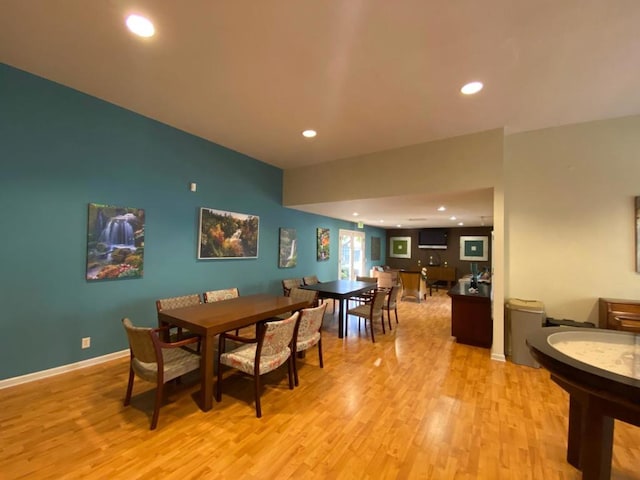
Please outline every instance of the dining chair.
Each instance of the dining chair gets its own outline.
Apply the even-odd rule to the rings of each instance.
[[[316,275],[311,275],[313,276],[307,276],[303,277],[303,284],[306,285],[314,285],[320,283],[321,283]],[[333,302],[333,310],[334,314],[336,310],[335,307],[336,300],[332,298]],[[324,302],[329,299],[318,299],[318,303],[324,303]]]
[[[239,295],[239,288],[230,288],[226,289],[223,289],[203,292],[203,297],[204,303],[210,303],[218,301],[225,300],[233,298],[237,298]]]
[[[191,294],[187,295],[174,297],[170,297],[156,300],[156,308],[158,313],[164,310],[168,310],[202,304],[202,302],[199,294]],[[195,337],[198,335],[182,329],[182,327],[170,326],[177,329],[177,334],[172,338],[176,340],[180,340],[184,338]],[[200,347],[200,343],[198,340],[197,350],[199,351]],[[159,326],[163,326],[160,323],[159,321]]]
[[[130,403],[135,375],[149,382],[156,383],[156,394],[150,429],[154,430],[157,425],[159,414],[159,409],[164,396],[164,385],[171,380],[177,379],[187,373],[199,369],[201,359],[200,355],[192,350],[183,347],[198,342],[198,338],[193,337],[174,342],[164,343],[157,334],[169,327],[149,328],[134,326],[128,318],[123,318],[122,323],[126,332],[130,349],[130,364],[128,384],[124,403],[127,407]]]
[[[386,311],[388,320],[389,329],[392,330],[390,313],[392,309],[395,314],[396,324],[400,323],[398,322],[397,302],[397,297],[401,287],[400,285],[393,285],[386,295],[386,301],[383,305],[383,311]]]
[[[222,365],[234,368],[246,374],[253,376],[256,415],[259,419],[262,415],[260,399],[260,376],[277,369],[284,363],[288,363],[289,388],[294,389],[294,379],[293,338],[300,313],[296,312],[285,320],[270,321],[257,324],[256,338],[248,338],[227,333],[220,333],[218,355],[216,401],[220,403],[222,395]],[[225,352],[226,339],[243,344],[229,352]]]
[[[376,289],[373,294],[372,300],[368,303],[360,305],[347,311],[347,316],[351,315],[359,317],[359,328],[360,326],[360,319],[365,319],[365,331],[366,329],[366,321],[369,320],[372,342],[375,342],[373,323],[379,320],[382,326],[383,334],[385,333],[384,318],[382,308],[386,298],[387,292],[382,289]]]
[[[297,287],[292,287],[289,296],[294,302],[307,302],[309,307],[314,307],[318,306],[318,292],[312,290],[308,290]],[[287,312],[273,317],[279,319],[284,319],[289,317],[293,312]]]
[[[291,289],[292,288],[302,286],[304,283],[302,278],[292,278],[290,279],[284,279],[282,280],[282,284],[284,296],[289,296]]]
[[[370,291],[366,291],[352,297],[351,296],[351,300],[355,300],[358,304],[369,303],[372,299],[374,290]],[[356,281],[358,281],[370,283],[374,283],[378,284],[378,278],[376,277],[360,276],[356,276]]]
[[[316,345],[318,348],[319,362],[320,368],[323,368],[322,341],[321,329],[324,316],[327,307],[326,303],[313,308],[301,309],[296,329],[294,346],[295,344],[294,354],[306,351]],[[294,355],[294,382],[297,387],[299,385],[298,376],[297,363]]]

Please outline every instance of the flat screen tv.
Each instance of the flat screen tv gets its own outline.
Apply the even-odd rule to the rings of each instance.
[[[437,249],[442,250],[447,249],[447,229],[441,229],[431,228],[429,229],[424,229],[419,231],[418,236],[418,248],[423,249]]]

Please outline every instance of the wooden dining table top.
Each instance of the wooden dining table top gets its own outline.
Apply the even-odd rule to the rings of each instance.
[[[288,297],[265,294],[255,294],[243,296],[222,301],[202,304],[161,311],[157,314],[160,321],[174,325],[187,328],[192,332],[204,336],[209,336],[244,327],[283,313],[309,307],[309,303],[305,301],[295,301]]]

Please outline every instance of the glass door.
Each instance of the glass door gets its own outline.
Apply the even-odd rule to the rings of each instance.
[[[366,276],[365,270],[365,236],[364,232],[339,229],[340,252],[339,263],[339,279],[355,280],[356,276]]]

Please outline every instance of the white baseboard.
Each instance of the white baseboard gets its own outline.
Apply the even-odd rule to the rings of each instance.
[[[492,353],[491,355],[491,359],[497,361],[506,362],[506,358],[504,354]]]
[[[84,368],[127,356],[131,355],[129,349],[119,351],[105,355],[58,367],[16,377],[0,380],[0,389],[6,388],[21,384],[30,382],[49,377]]]

